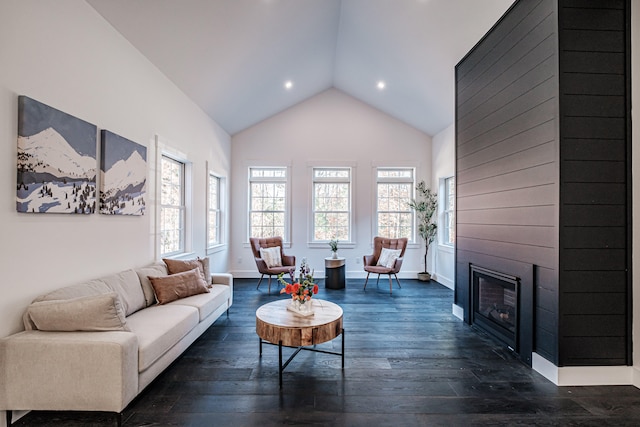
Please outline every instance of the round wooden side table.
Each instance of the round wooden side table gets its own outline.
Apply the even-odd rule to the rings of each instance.
[[[344,369],[344,344],[345,338],[343,326],[343,311],[337,304],[324,300],[314,298],[310,301],[313,305],[314,315],[310,316],[299,316],[286,309],[291,299],[284,299],[265,304],[256,310],[256,332],[259,337],[260,348],[260,358],[262,354],[262,344],[265,343],[279,346],[279,384],[282,389],[282,372],[286,367],[301,350],[311,351],[328,354],[340,355],[342,359],[342,369]],[[306,346],[312,346],[333,340],[342,335],[342,345],[341,352],[334,352],[322,350]],[[283,365],[282,359],[282,346],[296,348],[296,350]]]

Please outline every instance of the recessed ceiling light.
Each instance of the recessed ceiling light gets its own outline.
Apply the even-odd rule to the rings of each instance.
[[[289,90],[290,89],[293,87],[293,82],[291,80],[287,80],[284,84],[285,89]]]
[[[385,88],[386,84],[384,81],[381,80],[377,82],[377,87],[379,90],[383,90]]]

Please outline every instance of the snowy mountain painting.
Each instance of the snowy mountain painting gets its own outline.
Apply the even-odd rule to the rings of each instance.
[[[146,147],[124,138],[106,130],[101,130],[101,179],[100,202],[100,213],[115,215],[143,215],[145,211],[146,175],[147,166],[146,161]]]
[[[96,126],[34,100],[25,96],[20,96],[18,100],[17,185],[17,212],[34,213],[64,213],[87,214],[94,213],[96,208],[96,142],[97,130]]]

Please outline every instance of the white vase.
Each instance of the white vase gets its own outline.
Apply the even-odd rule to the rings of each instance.
[[[338,258],[337,251],[334,251],[332,254],[332,258],[335,259],[337,259]]]
[[[305,316],[313,314],[312,300],[307,301],[303,303],[298,300],[292,300],[290,304],[287,307],[287,309],[297,314]]]

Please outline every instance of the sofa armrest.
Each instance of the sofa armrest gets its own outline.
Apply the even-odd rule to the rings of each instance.
[[[233,284],[233,278],[232,274],[228,273],[211,273],[211,284],[220,284],[225,285],[230,287],[230,295],[228,303],[228,307],[232,306],[234,289]]]
[[[138,393],[138,343],[134,333],[121,331],[93,332],[50,332],[34,330],[19,333],[0,340],[0,410],[77,410],[121,412]]]

